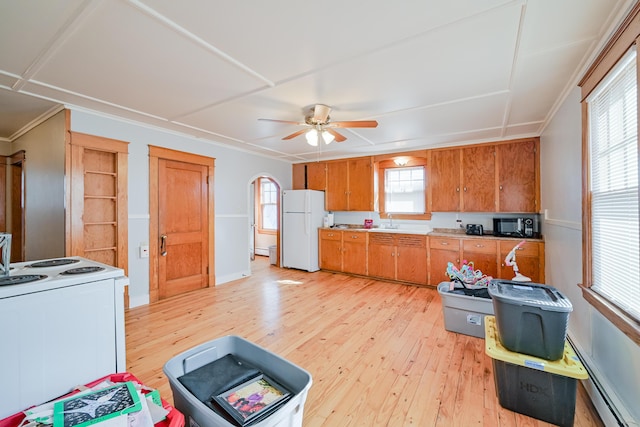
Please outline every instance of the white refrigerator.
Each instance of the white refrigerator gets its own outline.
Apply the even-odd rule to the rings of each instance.
[[[326,214],[324,207],[324,192],[312,190],[283,190],[283,212],[282,231],[282,267],[305,270],[311,272],[319,270],[318,247],[318,228],[323,227],[323,219]]]

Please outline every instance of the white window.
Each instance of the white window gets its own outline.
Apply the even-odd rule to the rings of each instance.
[[[267,178],[259,178],[260,185],[259,202],[260,209],[259,228],[262,231],[273,231],[277,230],[277,188],[273,181]]]
[[[385,213],[420,214],[425,213],[425,170],[424,166],[414,166],[410,167],[402,167],[385,169],[384,179]]]
[[[640,321],[640,232],[638,186],[638,149],[636,53],[632,48],[587,98],[589,129],[589,174],[590,180],[588,188],[591,202],[591,289],[636,319]]]

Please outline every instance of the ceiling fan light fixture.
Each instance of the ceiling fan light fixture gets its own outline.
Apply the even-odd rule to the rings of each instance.
[[[322,137],[324,141],[327,145],[334,141],[335,137],[334,135],[329,132],[325,130],[323,130],[322,133]]]
[[[317,146],[318,144],[318,132],[314,129],[312,129],[305,133],[305,137],[307,141],[308,144],[312,146]]]

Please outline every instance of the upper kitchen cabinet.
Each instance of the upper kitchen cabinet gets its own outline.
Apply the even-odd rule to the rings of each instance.
[[[539,138],[533,138],[505,144],[496,145],[496,167],[498,175],[498,212],[537,212],[539,204]]]
[[[466,148],[462,148],[462,192],[461,211],[466,212],[492,212],[496,211],[495,189],[495,147],[492,145],[479,145]]]
[[[469,147],[429,151],[430,161],[428,190],[431,212],[495,212],[495,149],[493,145],[477,145]]]
[[[447,149],[445,150],[433,150],[428,152],[430,157],[429,163],[431,166],[428,170],[429,175],[428,182],[428,198],[431,212],[459,212],[461,209],[461,149]]]
[[[530,138],[502,143],[481,144],[471,146],[429,151],[430,160],[428,192],[429,208],[433,212],[537,212],[539,204],[539,138]]]
[[[308,189],[322,191],[326,190],[326,162],[313,162],[311,163],[306,163],[294,164],[292,168],[292,189]]]
[[[339,161],[331,161],[326,163],[326,209],[330,211],[373,211],[374,193],[373,166],[373,160],[370,156]]]

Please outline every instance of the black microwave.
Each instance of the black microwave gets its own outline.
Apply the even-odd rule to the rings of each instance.
[[[540,238],[539,222],[535,218],[523,217],[509,218],[493,218],[493,235],[503,237],[535,238]]]

